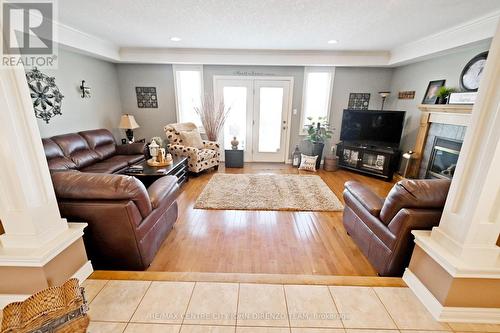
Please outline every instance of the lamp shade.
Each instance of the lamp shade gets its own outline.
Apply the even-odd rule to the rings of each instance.
[[[126,129],[135,129],[140,127],[136,121],[133,115],[131,115],[125,114],[127,115],[122,115],[119,126],[119,128]]]

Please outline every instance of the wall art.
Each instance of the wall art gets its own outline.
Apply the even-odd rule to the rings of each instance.
[[[158,108],[158,101],[157,96],[156,87],[135,87],[136,91],[137,101],[138,108]]]
[[[55,78],[47,76],[41,72],[36,67],[26,73],[26,77],[33,105],[34,112],[36,117],[43,120],[48,124],[51,118],[57,115],[62,115],[61,110],[61,104],[64,97],[55,83]]]

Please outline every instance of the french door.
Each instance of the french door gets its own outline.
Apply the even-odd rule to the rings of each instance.
[[[214,78],[215,101],[223,100],[226,106],[231,107],[229,114],[224,127],[221,143],[225,149],[231,149],[231,141],[235,136],[240,143],[239,148],[244,150],[245,162],[284,162],[288,152],[289,130],[289,117],[291,102],[293,78],[230,77],[218,76]]]

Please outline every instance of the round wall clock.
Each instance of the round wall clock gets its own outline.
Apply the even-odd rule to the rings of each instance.
[[[467,63],[462,72],[460,76],[460,86],[463,90],[468,91],[478,91],[480,81],[482,74],[486,61],[488,55],[488,51],[481,53],[476,56]]]
[[[30,95],[32,99],[34,111],[36,117],[42,119],[48,124],[51,118],[56,115],[61,115],[61,102],[64,97],[60,92],[55,82],[55,77],[49,77],[41,72],[36,68],[32,68],[34,69],[26,73],[27,80],[30,91]]]

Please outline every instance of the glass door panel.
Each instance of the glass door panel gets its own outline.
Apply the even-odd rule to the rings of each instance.
[[[228,86],[223,88],[223,95],[225,106],[231,108],[225,123],[223,137],[225,138],[224,143],[224,149],[231,149],[231,140],[234,136],[239,140],[239,148],[245,150],[246,146],[246,135],[247,113],[246,107],[247,105],[247,87],[230,87]]]
[[[271,153],[279,152],[281,148],[281,136],[283,100],[283,88],[279,87],[262,87],[260,90],[260,102],[258,146],[258,152]]]
[[[289,103],[290,82],[277,80],[255,80],[254,85],[255,92],[254,103],[255,107],[253,117],[254,121],[253,136],[253,160],[265,162],[285,162],[285,135],[287,127]]]

